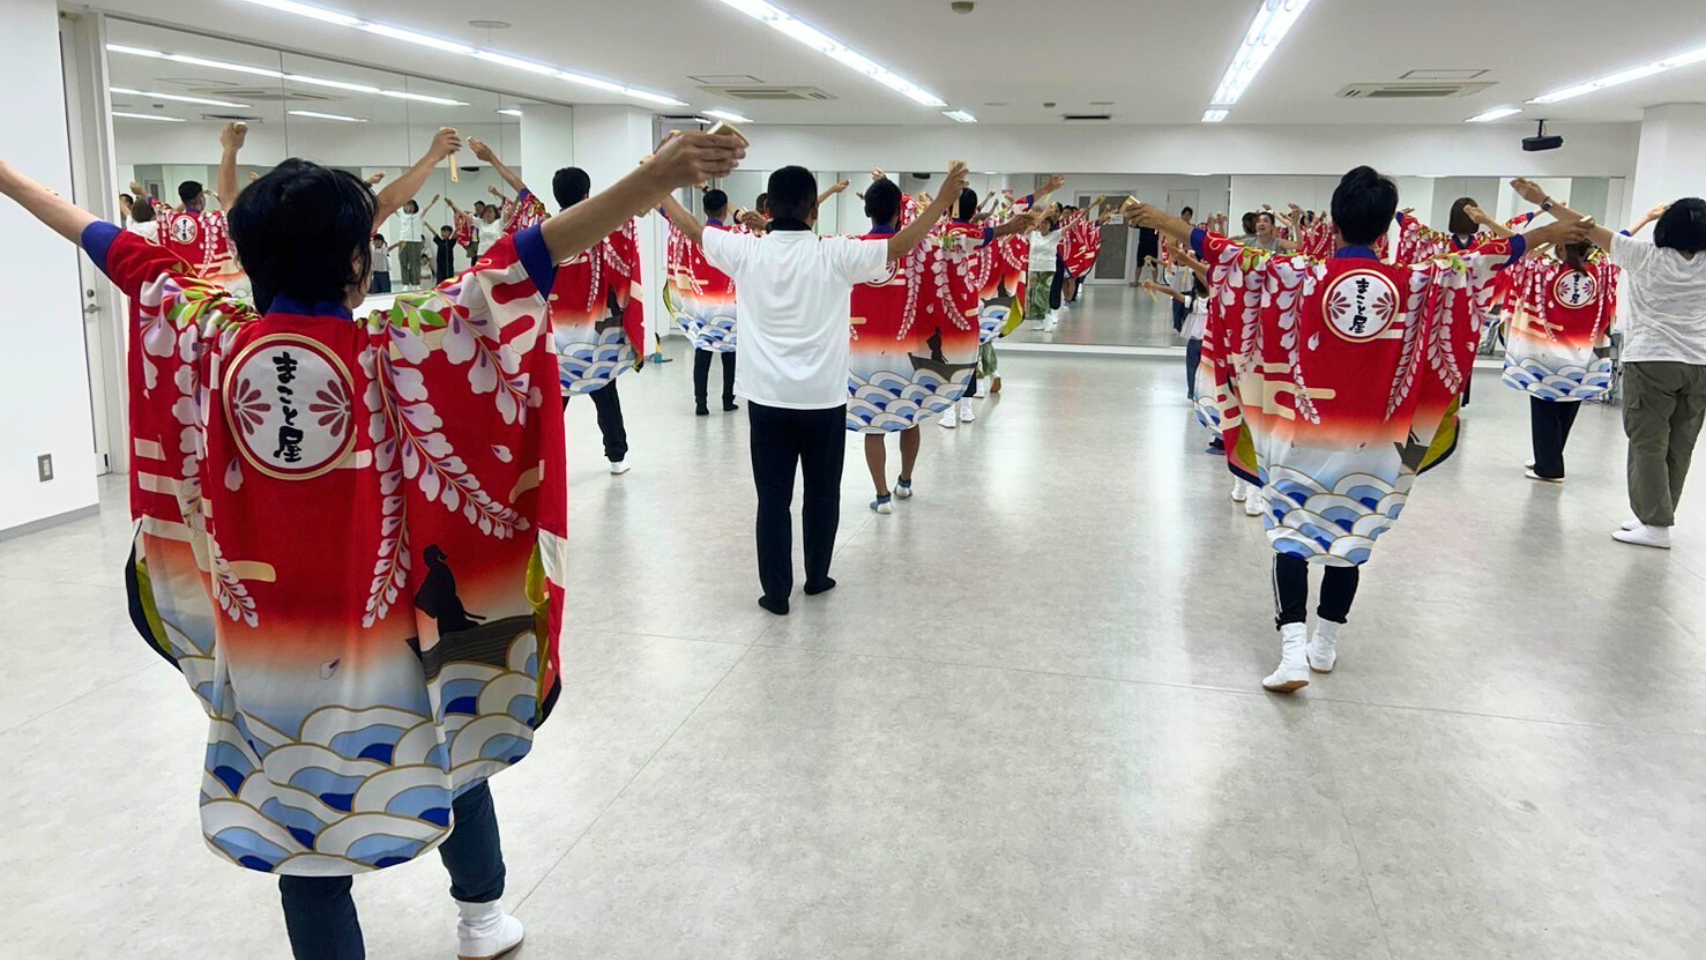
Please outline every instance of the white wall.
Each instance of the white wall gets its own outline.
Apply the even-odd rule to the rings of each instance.
[[[1532,154],[1520,150],[1521,129],[1499,124],[1458,124],[1450,126],[1251,125],[1237,124],[1167,126],[998,126],[977,124],[939,127],[762,125],[751,128],[747,166],[762,171],[793,163],[824,170],[854,170],[884,160],[900,170],[943,170],[949,159],[965,159],[974,170],[1189,174],[1341,174],[1354,164],[1366,163],[1394,176],[1623,176],[1634,172],[1638,131],[1636,124],[1561,124],[1555,129],[1568,140],[1564,150]]]
[[[10,201],[0,200],[0,263],[7,265],[7,300],[17,307],[11,348],[0,351],[0,407],[8,412],[0,420],[0,531],[95,505],[97,501],[90,404],[79,288],[78,254],[73,246],[57,238]],[[60,59],[57,6],[50,0],[0,0],[0,57],[13,90],[30,94],[9,96],[5,122],[0,124],[0,154],[17,168],[65,196],[73,196]],[[36,459],[39,454],[52,454],[57,478],[47,484],[37,481]]]

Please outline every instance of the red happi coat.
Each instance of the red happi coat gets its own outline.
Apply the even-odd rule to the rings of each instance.
[[[392,311],[357,321],[341,306],[275,302],[264,317],[217,286],[193,277],[173,253],[103,223],[84,234],[85,249],[131,299],[130,378],[131,504],[137,527],[127,584],[134,621],[147,642],[181,671],[209,718],[201,796],[201,824],[210,850],[240,866],[287,875],[350,874],[392,866],[432,848],[453,830],[452,796],[524,757],[560,690],[558,649],[564,626],[566,489],[562,420],[541,284],[519,260],[517,244],[544,247],[536,232],[490,250],[481,267],[428,292],[401,295]]]
[[[1007,336],[1023,324],[1028,271],[1028,238],[1021,233],[995,239],[992,235],[995,222],[985,227],[954,219],[936,230],[951,259],[950,278],[954,296],[964,306],[971,307],[974,303],[978,318],[980,344]]]
[[[226,217],[222,211],[172,211],[168,208],[160,222],[160,243],[196,268],[203,275],[217,271],[218,266],[231,259],[232,253]]]
[[[645,343],[640,264],[636,223],[631,220],[592,249],[558,266],[550,301],[550,322],[553,341],[560,359],[560,379],[565,395],[588,393],[600,389],[622,373],[643,365]]]
[[[697,349],[715,352],[734,352],[737,346],[738,310],[736,291],[733,280],[706,260],[701,248],[670,222],[667,244],[667,283],[664,289],[666,307]],[[716,222],[707,222],[705,229],[750,234],[748,228],[739,225],[729,226]]]
[[[1609,355],[1600,355],[1597,349],[1606,337],[1615,315],[1619,269],[1597,250],[1581,271],[1550,257],[1529,259],[1507,272],[1514,275],[1503,380],[1509,386],[1545,400],[1574,401],[1597,399],[1611,388],[1612,364]]]
[[[850,431],[879,434],[910,429],[948,410],[967,390],[976,368],[979,343],[978,302],[965,277],[966,255],[953,243],[931,238],[900,261],[891,261],[889,275],[881,282],[855,285],[851,295],[851,338],[847,426]],[[893,231],[875,230],[860,239],[887,239]]]
[[[543,202],[529,190],[524,189],[514,201],[504,201],[500,218],[504,225],[504,234],[507,236],[540,224],[549,218],[549,212]]]
[[[1066,269],[1071,276],[1081,279],[1087,276],[1094,267],[1099,256],[1102,242],[1101,226],[1089,217],[1082,217],[1066,229],[1062,247],[1062,256]]]
[[[1449,455],[1457,441],[1457,406],[1475,350],[1477,325],[1497,271],[1525,250],[1522,241],[1493,240],[1469,252],[1436,258],[1413,266],[1381,263],[1371,250],[1323,261],[1294,255],[1266,255],[1216,235],[1198,233],[1195,244],[1211,272],[1211,290],[1223,306],[1210,314],[1210,339],[1225,340],[1227,324],[1248,325],[1250,310],[1256,313],[1252,359],[1245,372],[1227,375],[1229,400],[1240,408],[1237,430],[1248,435],[1229,438],[1229,452],[1249,447],[1269,502],[1266,524],[1274,550],[1334,566],[1365,563],[1376,539],[1395,523],[1416,475]]]

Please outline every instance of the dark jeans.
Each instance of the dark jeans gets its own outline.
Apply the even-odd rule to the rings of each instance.
[[[280,876],[279,884],[288,935],[295,960],[365,960],[365,949],[351,889],[352,877]],[[497,821],[489,787],[483,781],[452,800],[455,825],[449,837],[437,849],[451,880],[450,895],[457,901],[485,904],[499,899],[504,891],[505,870]]]
[[[802,518],[807,587],[822,585],[828,579],[839,518],[839,501],[846,443],[846,405],[830,408],[799,410],[767,406],[748,400],[751,459],[757,498],[756,536],[759,573],[765,599],[786,603],[793,587],[791,510],[796,468],[804,477]]]
[[[612,464],[624,461],[629,448],[616,380],[612,379],[607,385],[589,394],[596,408],[598,425],[602,436],[605,456]]]
[[[698,404],[702,406],[707,404],[710,371],[716,352],[695,348],[694,365],[694,380],[695,398]],[[736,366],[736,352],[721,352],[723,379],[722,399],[726,407],[734,402],[734,386]]]
[[[1304,559],[1286,554],[1275,554],[1273,584],[1276,608],[1276,626],[1306,622],[1309,590],[1308,575],[1309,563]],[[1317,616],[1321,619],[1342,624],[1346,622],[1360,579],[1360,567],[1326,566],[1324,570]]]
[[[1173,300],[1172,305],[1173,327],[1176,333],[1182,333],[1184,322],[1188,316],[1189,310],[1188,305]]]
[[[393,291],[389,272],[374,272],[371,276],[369,294],[387,294]]]
[[[1561,479],[1565,476],[1564,449],[1581,406],[1581,402],[1563,402],[1549,401],[1531,396],[1531,431],[1535,473],[1544,479]]]
[[[1054,274],[1050,289],[1049,301],[1051,309],[1058,310],[1061,305],[1063,288],[1068,275],[1063,267],[1058,267]]]
[[[962,396],[967,399],[975,399],[980,397],[979,388],[979,379],[974,371],[971,378],[967,392]]]
[[[1193,400],[1197,399],[1197,376],[1202,353],[1202,341],[1199,337],[1188,341],[1186,347],[1186,378],[1189,398]]]

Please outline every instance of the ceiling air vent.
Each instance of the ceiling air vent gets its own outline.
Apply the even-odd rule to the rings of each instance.
[[[816,87],[796,85],[755,84],[741,84],[720,86],[706,85],[699,89],[716,96],[737,100],[772,102],[790,101],[826,102],[837,98]]]
[[[1349,85],[1336,93],[1337,98],[1374,100],[1389,99],[1431,99],[1464,97],[1478,93],[1495,85],[1491,82],[1392,82],[1388,81]]]
[[[1085,114],[1077,114],[1069,113],[1063,115],[1063,120],[1067,122],[1107,122],[1111,120],[1111,114],[1107,113]]]

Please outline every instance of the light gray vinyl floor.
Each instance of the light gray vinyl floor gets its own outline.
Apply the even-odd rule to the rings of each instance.
[[[1153,347],[1183,347],[1183,342],[1172,329],[1172,301],[1163,295],[1153,297],[1143,289],[1124,284],[1093,284],[1085,285],[1078,300],[1059,313],[1058,323],[1053,330],[1035,330],[1029,321],[1011,336],[1015,342],[1083,345]]]
[[[1482,371],[1460,455],[1428,476],[1367,570],[1337,671],[1289,698],[1258,689],[1276,658],[1265,538],[1227,499],[1229,483],[1182,400],[1182,362],[1014,353],[1003,362],[1005,390],[956,433],[927,425],[916,498],[879,518],[857,445],[848,450],[836,590],[776,619],[758,609],[744,414],[691,417],[688,363],[678,360],[621,381],[634,449],[629,476],[606,474],[588,402],[570,405],[573,567],[566,693],[530,759],[494,780],[509,868],[507,902],[530,928],[522,958],[970,958],[1697,959],[1706,926],[1706,492],[1686,504],[1672,554],[1619,546],[1608,534],[1626,515],[1617,411],[1583,410],[1562,488],[1525,481],[1526,403]],[[194,804],[206,722],[180,678],[133,637],[124,613],[119,565],[128,548],[121,482],[106,483],[102,517],[0,544],[0,613],[8,628],[0,712],[0,897],[6,958],[286,958],[274,883],[219,862],[200,845]],[[450,958],[453,911],[436,857],[357,880],[371,957]]]

